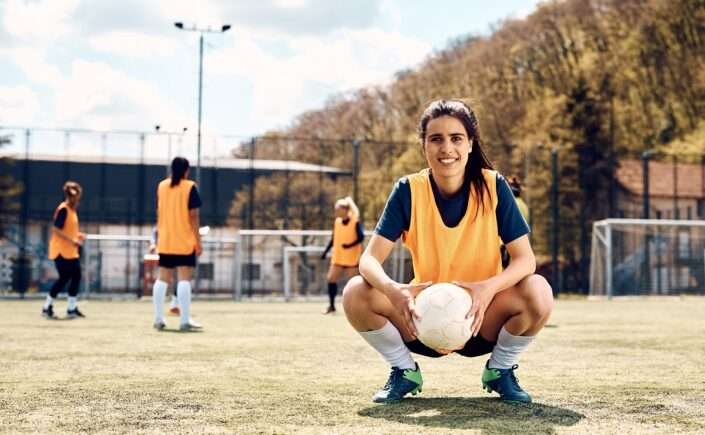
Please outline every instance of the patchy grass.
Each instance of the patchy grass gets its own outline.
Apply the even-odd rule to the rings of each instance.
[[[41,301],[0,301],[0,431],[10,433],[320,433],[361,434],[449,433],[617,433],[624,434],[705,432],[705,378],[701,365],[705,358],[705,298],[604,301],[560,300],[549,325],[523,357],[518,376],[537,403],[527,406],[505,405],[481,390],[479,377],[486,358],[467,359],[455,355],[437,360],[418,357],[425,379],[423,394],[397,405],[379,406],[370,402],[371,394],[384,383],[389,372],[385,364],[346,323],[343,315],[321,316],[322,303],[263,303],[195,302],[194,311],[206,327],[203,333],[175,333],[176,318],[166,319],[172,330],[159,333],[151,328],[151,302],[88,302],[80,306],[89,318],[69,321],[48,321],[39,317]]]

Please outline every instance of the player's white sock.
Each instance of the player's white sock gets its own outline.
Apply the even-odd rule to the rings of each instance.
[[[168,285],[166,281],[156,280],[153,286],[153,299],[154,313],[155,323],[163,323],[163,308],[164,300]]]
[[[172,295],[171,301],[170,308],[173,308],[171,309],[178,307],[178,299],[176,295]]]
[[[70,296],[68,298],[68,305],[67,309],[69,310],[73,310],[77,308],[77,297],[73,296],[74,297]]]
[[[46,309],[48,309],[53,303],[53,298],[48,294],[46,298],[45,303],[43,308]]]
[[[181,325],[189,324],[190,315],[191,293],[191,286],[190,281],[179,281],[177,289],[178,300],[180,308],[180,321]]]
[[[489,368],[506,369],[512,368],[518,362],[520,354],[527,349],[530,343],[534,340],[535,336],[517,336],[510,334],[503,326],[498,336],[497,342],[492,352],[488,365]]]
[[[396,367],[402,369],[415,369],[415,363],[408,348],[406,347],[398,330],[389,320],[381,329],[372,331],[358,332],[369,344],[383,356],[386,361],[390,363],[392,367]]]

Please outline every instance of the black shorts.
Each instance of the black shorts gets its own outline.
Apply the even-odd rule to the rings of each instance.
[[[196,263],[196,257],[195,251],[189,255],[167,254],[159,254],[159,266],[166,268],[172,268],[185,266],[186,267],[195,267]]]
[[[453,352],[466,357],[474,357],[486,354],[491,353],[496,343],[486,340],[478,334],[478,335],[468,340],[463,348]],[[411,352],[429,357],[435,358],[444,356],[446,356],[428,347],[417,339],[410,342],[404,343]]]

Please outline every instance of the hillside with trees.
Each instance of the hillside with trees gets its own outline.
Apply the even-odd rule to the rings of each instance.
[[[275,137],[314,138],[357,138],[363,141],[360,150],[359,204],[369,230],[375,224],[395,179],[424,166],[415,129],[421,111],[429,101],[439,98],[469,98],[479,117],[483,143],[496,168],[506,175],[516,174],[524,181],[533,217],[533,243],[538,255],[549,253],[550,148],[558,149],[560,184],[561,256],[577,276],[577,286],[585,286],[591,225],[594,220],[615,215],[612,176],[619,159],[636,158],[645,149],[657,149],[663,157],[676,152],[684,159],[700,162],[705,150],[705,0],[568,0],[544,2],[526,19],[501,21],[489,37],[462,36],[412,70],[400,71],[389,85],[366,88],[331,98],[321,109],[303,113],[286,129],[268,134],[273,138],[257,151],[258,158],[283,158],[292,159],[350,168],[351,143],[338,142],[327,145],[324,154],[312,139],[299,141],[295,147],[284,147]]]

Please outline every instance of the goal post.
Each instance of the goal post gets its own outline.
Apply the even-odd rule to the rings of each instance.
[[[697,220],[618,219],[606,219],[593,223],[590,271],[590,295],[601,296],[660,295],[705,294],[705,221]]]

